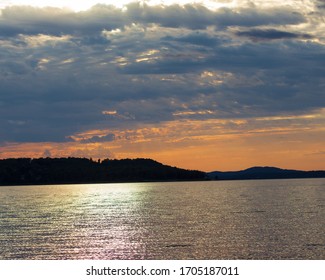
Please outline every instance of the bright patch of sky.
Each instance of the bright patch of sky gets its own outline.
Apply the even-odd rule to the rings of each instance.
[[[130,3],[135,2],[139,2],[153,6],[156,5],[167,5],[165,6],[176,4],[180,5],[191,4],[200,4],[205,6],[211,9],[216,9],[226,7],[233,8],[237,6],[244,7],[249,7],[256,6],[261,7],[284,6],[295,6],[296,8],[311,9],[314,5],[314,1],[310,0],[286,0],[282,1],[274,0],[256,0],[252,1],[244,0],[196,0],[192,1],[186,0],[144,0],[140,1],[130,0],[121,0],[117,1],[113,0],[85,0],[81,1],[69,0],[3,0],[0,4],[0,8],[2,8],[11,5],[25,5],[43,7],[49,6],[53,7],[68,8],[77,11],[81,11],[86,10],[93,6],[97,4],[101,4],[112,5],[120,8]]]

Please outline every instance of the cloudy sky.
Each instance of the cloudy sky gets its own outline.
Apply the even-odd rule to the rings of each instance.
[[[169,165],[206,171],[219,170],[236,170],[258,165],[265,165],[308,170],[325,168],[325,0],[285,0],[153,1],[110,1],[90,0],[86,1],[58,0],[0,0],[0,158],[17,157],[62,157],[71,156],[99,158],[127,158],[148,157]]]

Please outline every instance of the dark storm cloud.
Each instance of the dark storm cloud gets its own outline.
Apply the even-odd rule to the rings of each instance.
[[[244,31],[239,31],[235,33],[237,36],[241,36],[248,37],[253,40],[268,40],[287,39],[311,39],[314,37],[308,34],[303,34],[291,32],[289,32],[273,29],[250,29],[252,30]]]

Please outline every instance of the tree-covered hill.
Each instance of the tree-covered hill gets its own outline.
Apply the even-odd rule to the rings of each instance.
[[[6,159],[0,160],[0,185],[22,185],[45,184],[85,183],[120,182],[165,181],[204,180],[206,175],[205,172],[188,170],[178,168],[165,165],[150,159],[130,159],[114,160],[106,159],[102,161],[94,161],[90,159],[82,158],[40,158],[36,159],[26,158],[21,158],[17,159]]]

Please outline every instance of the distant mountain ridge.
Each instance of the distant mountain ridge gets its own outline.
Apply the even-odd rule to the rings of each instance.
[[[214,180],[236,180],[259,179],[273,179],[306,178],[325,178],[325,171],[321,170],[311,171],[303,171],[299,170],[283,169],[275,167],[263,166],[257,166],[253,167],[244,170],[236,171],[215,171],[207,173],[208,178]]]

